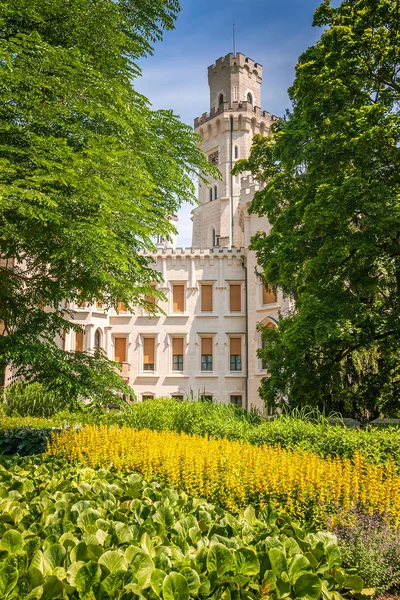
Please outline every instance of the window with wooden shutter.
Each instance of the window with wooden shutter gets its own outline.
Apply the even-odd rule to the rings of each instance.
[[[174,284],[173,287],[173,313],[184,313],[184,292],[185,288],[183,284]]]
[[[117,308],[117,312],[120,313],[125,313],[127,312],[127,308],[124,302],[120,301],[118,301]]]
[[[230,338],[230,371],[241,371],[242,368],[241,363],[241,338]]]
[[[126,337],[115,337],[114,340],[114,358],[115,362],[117,362],[121,363],[126,362],[126,357],[127,341]]]
[[[201,338],[201,371],[212,371],[213,369],[213,338]]]
[[[156,304],[156,299],[154,296],[150,295],[146,295],[145,297],[145,301],[153,306],[157,305]],[[151,285],[151,288],[155,290],[156,288],[155,284]]]
[[[262,295],[262,304],[265,305],[272,304],[277,302],[277,297],[276,293],[271,286],[267,285],[264,285],[262,289],[263,294]]]
[[[183,371],[183,342],[184,342],[183,338],[177,337],[172,339],[172,371]]]
[[[212,312],[213,308],[213,286],[210,284],[202,284],[201,287],[201,311],[204,312]]]
[[[77,303],[78,308],[86,308],[87,306],[87,302],[82,300],[83,299],[78,298]],[[78,290],[78,296],[81,296],[81,290]]]
[[[82,330],[75,333],[75,351],[78,352],[83,352],[83,348],[84,334]]]
[[[231,284],[230,287],[230,312],[241,312],[241,285],[239,284]]]
[[[154,371],[155,365],[155,338],[143,338],[143,371]]]

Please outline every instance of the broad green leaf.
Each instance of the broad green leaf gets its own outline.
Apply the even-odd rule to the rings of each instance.
[[[44,559],[48,564],[53,571],[57,567],[62,565],[66,554],[65,548],[60,544],[52,544],[44,553]]]
[[[11,566],[5,565],[0,570],[0,598],[4,598],[13,590],[16,585],[18,581],[19,574],[17,569]]]
[[[127,568],[127,564],[123,555],[120,552],[111,550],[104,553],[99,559],[98,563],[106,568],[110,573],[114,573],[118,571],[125,571]]]
[[[78,572],[86,563],[83,561],[75,561],[69,565],[67,572],[67,576],[66,578],[69,584],[70,585],[75,587],[76,583],[76,576]]]
[[[38,600],[42,597],[43,591],[43,586],[37,586],[39,587],[35,587],[24,599],[25,600]]]
[[[364,585],[364,581],[363,580],[360,576],[356,575],[349,575],[344,582],[343,587],[354,591],[359,592],[363,589]]]
[[[291,582],[294,583],[302,573],[312,571],[312,567],[308,559],[302,554],[295,554],[291,560],[289,565],[288,572]]]
[[[287,572],[288,569],[286,557],[283,551],[278,548],[274,547],[269,550],[268,555],[271,563],[271,567],[274,572],[279,579],[283,572]]]
[[[109,574],[106,578],[101,581],[101,587],[108,595],[110,597],[114,596],[117,591],[122,589],[124,582],[125,571],[120,570]]]
[[[41,600],[49,600],[60,597],[63,591],[63,587],[62,583],[58,578],[54,576],[50,576],[43,585],[43,592]]]
[[[193,569],[189,567],[184,567],[180,572],[185,578],[188,584],[189,592],[191,596],[196,596],[200,587],[200,579],[198,573]]]
[[[257,519],[254,507],[253,506],[249,506],[245,509],[244,513],[244,517],[245,519],[249,524],[249,525],[253,526],[257,523]]]
[[[172,572],[166,576],[163,582],[162,590],[163,592],[163,600],[189,600],[189,589],[188,584],[184,576],[176,572]]]
[[[19,531],[15,530],[7,530],[3,535],[0,541],[0,549],[6,551],[10,554],[13,554],[24,551],[24,540],[22,535]]]
[[[52,571],[51,565],[45,560],[44,554],[41,550],[37,550],[32,559],[29,571],[33,571],[36,570],[40,572],[44,578],[50,575]]]
[[[144,589],[150,586],[151,575],[155,567],[153,561],[147,553],[141,551],[136,553],[131,562],[131,567],[135,573],[138,584]]]
[[[263,584],[263,595],[266,596],[270,595],[276,588],[277,577],[276,577],[275,573],[271,570],[267,570],[264,575]]]
[[[326,555],[329,568],[330,569],[336,566],[340,566],[342,561],[342,559],[340,551],[338,547],[334,545],[330,545],[327,549],[326,551]]]
[[[118,539],[120,543],[128,543],[132,541],[133,540],[133,536],[132,529],[131,527],[124,523],[117,523],[115,526],[115,531]],[[97,534],[99,532],[96,532],[96,536]]]
[[[153,520],[163,525],[168,529],[172,527],[175,521],[175,516],[173,510],[169,506],[165,505],[161,505],[153,515]]]
[[[207,555],[207,568],[209,572],[215,571],[219,577],[221,577],[228,572],[234,569],[234,560],[232,552],[227,548],[221,544],[215,544],[209,551]]]
[[[250,576],[259,574],[260,568],[260,564],[257,556],[253,549],[246,548],[241,548],[235,552],[235,560],[237,565],[237,569],[239,573]]]
[[[151,574],[151,578],[150,583],[152,589],[157,596],[161,596],[163,581],[167,574],[165,571],[158,569],[154,569]]]
[[[321,581],[317,575],[310,573],[306,573],[299,576],[294,585],[294,589],[297,597],[301,598],[306,597],[311,600],[316,600],[320,597],[321,591]]]
[[[141,542],[141,547],[152,559],[156,554],[156,552],[152,541],[148,533],[146,532],[142,535]]]

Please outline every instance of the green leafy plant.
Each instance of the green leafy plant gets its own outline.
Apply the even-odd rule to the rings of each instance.
[[[59,410],[66,409],[73,411],[78,409],[79,403],[76,398],[66,398],[61,396],[52,390],[50,390],[38,382],[29,383],[23,382],[19,382],[13,384],[6,389],[4,411],[6,415],[11,415],[16,414],[22,416],[45,417],[53,417]]]
[[[266,444],[296,450],[301,449],[312,452],[322,457],[333,456],[353,458],[355,452],[359,452],[369,461],[378,465],[383,465],[392,459],[400,469],[400,427],[389,427],[384,429],[369,427],[365,429],[350,429],[338,424],[330,424],[327,418],[318,418],[318,414],[303,411],[283,415],[273,420],[262,420],[258,414],[254,415],[234,406],[215,403],[213,404],[190,401],[178,402],[169,398],[161,398],[145,402],[122,405],[123,410],[111,411],[98,407],[86,408],[74,413],[63,411],[49,420],[0,418],[0,430],[18,426],[47,427],[82,424],[124,425],[139,429],[167,430],[233,440],[242,440],[257,445]]]
[[[363,581],[354,572],[343,570],[335,536],[325,532],[306,532],[268,507],[258,513],[250,506],[239,518],[200,499],[196,499],[158,482],[147,482],[134,472],[117,473],[104,469],[94,469],[71,466],[64,462],[29,458],[5,461],[0,469],[0,597],[40,599],[60,598],[105,600],[111,598],[125,599],[142,598],[172,600],[231,598],[257,598],[263,595],[275,600],[283,597],[334,600],[362,595]]]

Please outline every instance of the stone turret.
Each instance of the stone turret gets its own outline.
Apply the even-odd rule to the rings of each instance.
[[[208,68],[208,79],[210,90],[210,110],[217,108],[222,104],[226,103],[232,108],[233,103],[248,102],[253,106],[261,107],[261,98],[262,66],[240,52],[235,55],[231,53],[223,57],[219,58],[216,62]]]
[[[192,246],[203,248],[218,245],[225,247],[244,247],[244,234],[240,218],[239,200],[240,196],[240,178],[230,175],[236,160],[249,157],[254,134],[269,135],[271,123],[276,119],[269,113],[260,109],[261,99],[262,66],[241,53],[230,54],[220,58],[208,68],[208,79],[210,91],[210,109],[200,117],[196,118],[194,123],[195,131],[203,138],[200,146],[207,156],[209,161],[219,169],[223,179],[209,179],[209,187],[200,181],[198,192],[199,206],[193,210],[193,231]]]

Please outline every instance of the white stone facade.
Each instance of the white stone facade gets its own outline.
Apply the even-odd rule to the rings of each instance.
[[[139,400],[155,396],[198,397],[204,395],[224,403],[233,402],[247,408],[264,406],[258,395],[259,384],[266,371],[256,354],[261,342],[258,323],[274,326],[288,305],[281,293],[264,292],[254,252],[248,250],[250,239],[257,231],[269,231],[268,221],[248,214],[249,205],[258,187],[249,177],[233,177],[230,173],[235,161],[248,156],[254,134],[270,135],[270,127],[275,117],[260,109],[261,95],[262,67],[239,52],[219,59],[208,70],[210,90],[210,111],[195,120],[195,130],[202,137],[201,148],[221,171],[222,180],[209,180],[209,187],[199,184],[199,205],[193,211],[193,249],[166,248],[159,239],[157,252],[150,255],[155,260],[154,267],[162,276],[161,290],[167,299],[159,303],[160,313],[157,317],[98,308],[71,306],[75,322],[81,324],[85,333],[83,339],[77,340],[74,332],[70,332],[63,343],[65,350],[75,350],[80,343],[82,350],[91,351],[100,346],[110,359],[120,361],[123,378],[131,385]]]

